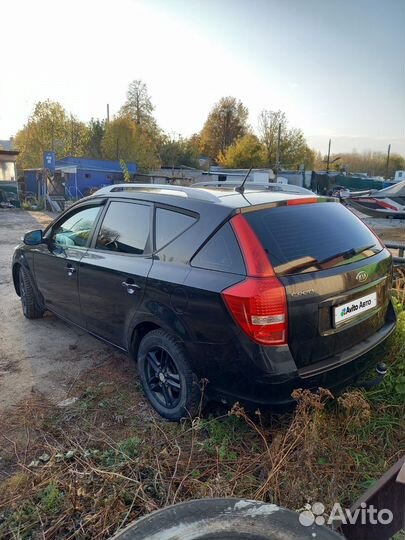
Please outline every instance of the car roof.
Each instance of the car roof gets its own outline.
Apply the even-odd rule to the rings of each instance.
[[[241,208],[308,197],[316,197],[316,195],[307,189],[296,186],[278,184],[258,185],[247,185],[243,193],[234,190],[237,185],[229,183],[229,185],[220,187],[214,182],[212,186],[207,183],[190,187],[162,184],[116,184],[102,188],[94,193],[91,197],[141,199],[147,201],[162,203],[192,209],[193,203],[217,205],[231,209]]]

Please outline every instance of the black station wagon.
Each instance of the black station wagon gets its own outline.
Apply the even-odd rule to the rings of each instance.
[[[86,330],[93,335],[131,354],[137,361],[140,380],[146,395],[155,409],[167,419],[174,420],[198,414],[203,386],[204,399],[218,399],[228,404],[238,401],[246,405],[284,407],[292,402],[293,389],[327,387],[337,392],[355,381],[376,362],[376,347],[383,343],[395,327],[395,317],[389,294],[392,276],[392,257],[376,236],[358,217],[334,199],[319,197],[299,188],[271,185],[260,188],[247,185],[244,191],[231,187],[186,187],[155,185],[122,184],[103,188],[91,196],[81,200],[57,218],[46,230],[27,233],[22,244],[15,249],[12,266],[15,289],[21,298],[24,315],[29,318],[41,317],[46,309]]]

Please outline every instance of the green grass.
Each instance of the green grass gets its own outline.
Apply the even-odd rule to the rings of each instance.
[[[213,415],[180,424],[168,423],[157,418],[146,405],[134,383],[134,374],[127,367],[120,372],[116,362],[111,361],[111,369],[92,371],[91,386],[86,383],[76,391],[80,398],[70,409],[50,409],[47,415],[41,406],[37,418],[30,408],[22,426],[30,425],[31,437],[15,448],[21,460],[27,451],[25,466],[35,459],[39,465],[22,472],[18,468],[14,448],[0,450],[3,462],[15,469],[0,486],[0,539],[40,539],[50,529],[54,540],[60,540],[78,533],[78,522],[83,528],[83,538],[109,539],[119,526],[165,505],[195,498],[228,496],[260,499],[294,509],[300,508],[308,501],[322,501],[328,509],[337,500],[347,508],[390,467],[405,450],[405,396],[402,377],[405,373],[405,311],[398,307],[398,327],[385,348],[384,358],[389,366],[389,373],[379,387],[369,391],[352,390],[340,399],[330,399],[326,406],[318,395],[302,395],[295,415],[249,415],[236,407],[230,414]],[[44,463],[38,458],[46,452],[50,459]],[[13,429],[19,423],[13,419]]]
[[[233,416],[229,416],[222,418],[210,418],[201,420],[200,425],[200,429],[205,438],[203,445],[205,450],[212,455],[217,455],[221,461],[233,461],[237,460],[238,456],[237,450],[240,446],[247,431],[245,422],[240,418]]]

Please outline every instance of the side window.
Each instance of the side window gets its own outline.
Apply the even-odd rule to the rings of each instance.
[[[156,225],[155,223],[156,248],[158,250],[167,244],[191,226],[196,220],[194,217],[174,211],[168,210],[161,208],[157,208],[156,211]]]
[[[100,229],[96,243],[96,248],[115,252],[141,255],[145,252],[145,248],[148,240],[150,229],[150,219],[151,207],[147,205],[114,201],[110,203]]]
[[[195,267],[232,273],[236,274],[245,275],[246,271],[244,261],[238,244],[230,224],[226,223],[204,246],[191,261],[191,265]]]
[[[100,210],[100,206],[93,206],[78,211],[73,214],[71,214],[64,220],[57,224],[57,226],[52,230],[51,237],[52,240],[55,245],[65,247],[74,246],[87,247],[91,233],[97,217]]]

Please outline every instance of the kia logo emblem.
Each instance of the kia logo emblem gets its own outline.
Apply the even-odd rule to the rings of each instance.
[[[368,278],[368,276],[367,272],[363,271],[360,271],[356,276],[356,280],[360,282],[363,282],[367,280]]]

